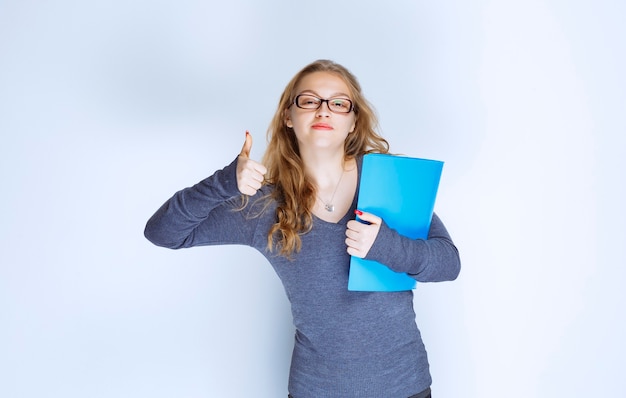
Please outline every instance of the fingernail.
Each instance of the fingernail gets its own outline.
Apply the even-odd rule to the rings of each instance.
[[[357,209],[355,209],[354,212],[355,214],[360,216],[361,214],[362,216],[363,212]]]
[[[246,130],[246,135],[249,135],[250,134],[248,130]]]

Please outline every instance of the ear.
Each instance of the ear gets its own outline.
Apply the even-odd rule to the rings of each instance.
[[[291,119],[289,109],[286,109],[284,112],[284,121],[285,125],[289,128],[293,128],[293,123]]]
[[[356,125],[356,120],[355,120],[352,125],[350,129],[349,128],[349,133],[353,133],[355,129]]]

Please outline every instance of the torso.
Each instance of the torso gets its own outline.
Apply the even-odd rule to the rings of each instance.
[[[290,259],[267,251],[267,231],[275,221],[275,203],[260,217],[251,219],[256,225],[252,245],[265,255],[281,280],[291,305],[295,335],[288,391],[295,397],[339,396],[349,398],[379,397],[383,396],[408,397],[428,387],[431,383],[427,355],[416,324],[412,291],[392,292],[361,292],[347,290],[351,258],[346,249],[345,234],[347,222],[355,217],[353,212],[358,200],[358,166],[354,163],[348,163],[345,174],[335,195],[335,212],[327,212],[321,203],[315,204],[312,229],[301,236],[303,248]],[[263,194],[269,194],[271,187],[265,185]]]

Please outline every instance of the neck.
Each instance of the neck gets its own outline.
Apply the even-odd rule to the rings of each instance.
[[[337,152],[333,154],[315,152],[315,154],[301,154],[304,163],[306,175],[315,183],[319,190],[324,190],[330,188],[335,188],[339,180],[346,169],[350,161],[345,161],[343,152]]]

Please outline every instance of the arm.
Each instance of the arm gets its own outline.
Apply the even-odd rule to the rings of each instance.
[[[370,213],[366,213],[356,210],[357,214],[365,223],[354,220],[348,222],[346,233],[346,243],[349,255],[376,261],[387,266],[397,272],[407,273],[417,280],[423,282],[431,282],[451,280],[455,280],[460,271],[460,262],[458,251],[443,224],[436,214],[433,215],[427,239],[412,239],[404,236],[389,227],[381,218]]]
[[[236,211],[231,201],[242,194],[254,196],[262,186],[266,167],[249,158],[252,141],[251,135],[246,130],[246,138],[240,154],[231,164],[192,187],[181,190],[170,199],[149,219],[144,232],[145,237],[156,245],[174,249],[199,245],[220,244],[250,244],[256,222],[251,221],[243,215],[244,211]]]
[[[164,203],[148,221],[144,233],[145,237],[156,245],[174,249],[212,243],[219,243],[221,232],[219,226],[237,215],[228,205],[228,201],[240,195],[237,185],[236,176],[236,167],[237,159],[231,164],[195,185],[177,192],[168,201]],[[213,220],[214,228],[209,224],[209,215]],[[198,233],[199,229],[204,233]],[[235,239],[231,235],[230,240]]]
[[[460,260],[458,252],[445,227],[437,215],[433,215],[427,240],[413,239],[401,235],[382,222],[377,236],[371,248],[365,258],[369,260],[374,260],[386,265],[397,272],[406,272],[420,282],[433,282],[455,280],[460,273]]]

